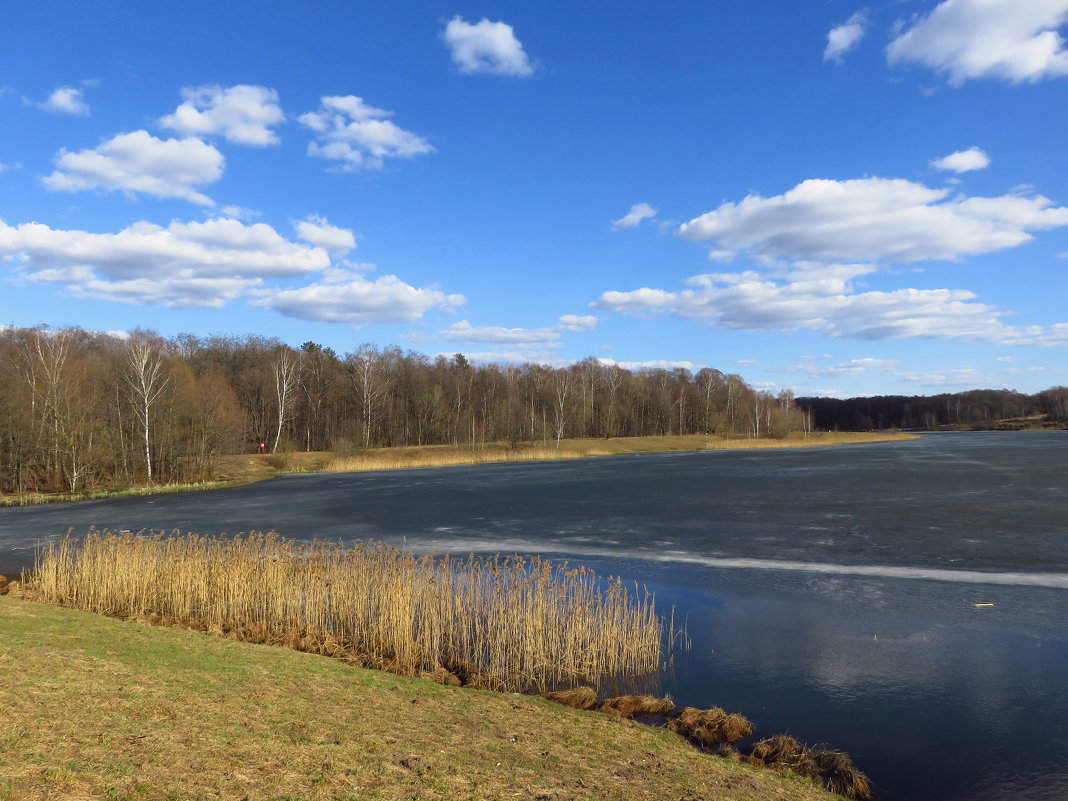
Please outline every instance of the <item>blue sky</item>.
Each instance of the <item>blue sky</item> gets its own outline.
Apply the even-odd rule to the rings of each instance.
[[[929,2],[507,3],[54,2],[0,3],[0,325],[77,325],[97,330],[274,335],[294,345],[311,339],[345,353],[365,341],[486,360],[567,363],[590,355],[627,366],[709,366],[740,374],[757,386],[809,395],[927,394],[982,386],[1032,391],[1068,382],[1068,166],[1064,139],[1068,124],[1068,0],[952,0]]]

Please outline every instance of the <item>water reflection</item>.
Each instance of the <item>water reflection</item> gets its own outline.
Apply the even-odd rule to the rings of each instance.
[[[688,612],[689,628],[696,647],[665,680],[665,688],[688,703],[718,705],[747,715],[759,724],[758,737],[785,731],[809,743],[825,742],[848,751],[877,784],[878,798],[920,801],[1063,799],[1068,766],[1068,705],[1064,691],[1063,666],[1068,663],[1068,638],[1004,627],[965,610],[956,594],[914,582],[865,583],[861,580],[809,578],[777,597],[747,594],[732,578],[677,574],[660,585],[658,598]],[[919,606],[928,610],[923,616],[897,610]],[[746,579],[759,586],[759,576]]]

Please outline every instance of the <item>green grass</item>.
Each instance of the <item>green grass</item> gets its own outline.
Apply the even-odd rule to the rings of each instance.
[[[670,733],[594,713],[584,713],[531,697],[454,688],[354,667],[333,660],[280,648],[244,643],[187,630],[156,627],[0,596],[0,703],[5,721],[0,730],[0,799],[110,799],[196,801],[225,798],[259,801],[342,799],[550,799],[554,801],[688,799],[696,801],[815,801],[833,798],[798,777],[756,769],[701,754]]]

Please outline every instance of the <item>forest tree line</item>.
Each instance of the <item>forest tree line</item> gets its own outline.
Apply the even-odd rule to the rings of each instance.
[[[214,477],[221,456],[239,452],[308,450],[345,453],[373,447],[442,444],[528,443],[551,446],[562,438],[692,434],[781,437],[808,425],[789,392],[774,395],[751,388],[741,377],[716,370],[650,369],[631,371],[590,358],[568,366],[473,364],[462,355],[430,357],[411,351],[365,344],[344,355],[310,341],[295,349],[275,338],[181,335],[168,339],[142,329],[120,337],[81,329],[7,328],[0,332],[0,493],[77,492],[96,487],[195,481]]]
[[[819,430],[859,431],[889,429],[992,428],[1013,426],[1002,421],[1040,416],[1051,424],[1068,424],[1068,387],[1056,386],[1031,395],[1009,390],[973,390],[929,396],[882,396],[841,399],[822,397],[802,397],[797,399],[798,406],[810,415],[812,425]]]

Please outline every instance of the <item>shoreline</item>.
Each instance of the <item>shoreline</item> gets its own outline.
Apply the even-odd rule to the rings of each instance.
[[[224,457],[222,477],[217,480],[158,486],[145,485],[115,490],[102,489],[70,494],[31,493],[24,495],[0,496],[0,508],[5,508],[224,489],[248,484],[287,474],[350,472],[517,462],[555,461],[648,453],[753,450],[818,447],[914,440],[921,435],[909,432],[890,431],[886,432],[817,432],[778,439],[731,438],[700,435],[561,440],[559,448],[554,445],[487,443],[480,446],[433,445],[367,449],[348,456],[325,452],[295,452],[261,455],[237,454]]]

